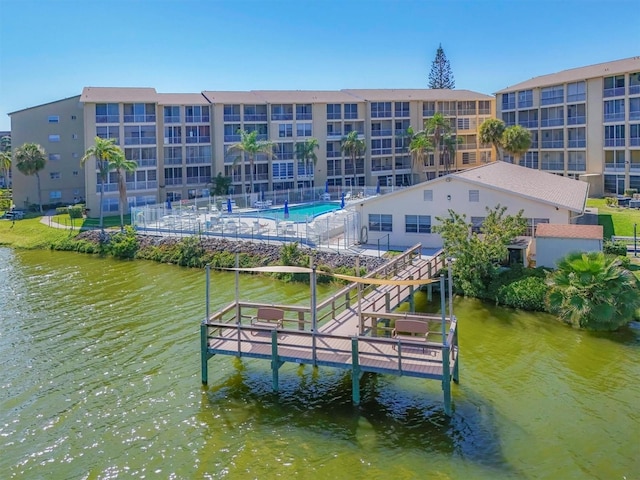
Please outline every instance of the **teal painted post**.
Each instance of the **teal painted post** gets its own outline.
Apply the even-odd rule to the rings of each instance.
[[[200,330],[201,336],[201,372],[202,384],[206,385],[208,382],[208,358],[207,325],[202,321]]]
[[[433,298],[433,285],[431,282],[427,287],[427,298],[428,302],[431,302]]]
[[[273,391],[276,392],[279,390],[279,370],[278,347],[278,334],[275,328],[272,332],[272,358],[271,362],[272,372],[272,383]]]
[[[441,318],[442,344],[446,346],[446,314],[445,291],[445,277],[441,273],[440,280],[440,286],[441,308]]]
[[[413,313],[415,312],[414,291],[414,287],[412,284],[409,288],[409,310],[412,314]],[[412,274],[409,278],[409,280],[414,280],[414,278]]]
[[[355,336],[352,340],[352,396],[353,402],[356,406],[360,404],[360,374],[359,359],[358,344],[358,340]]]
[[[451,406],[451,394],[450,371],[450,367],[449,358],[450,350],[449,346],[444,346],[442,351],[443,359],[442,390],[443,388],[445,414],[450,417],[452,413]]]
[[[456,325],[453,337],[454,359],[453,377],[453,381],[457,384],[459,383],[459,359],[458,336],[458,327],[456,321]]]

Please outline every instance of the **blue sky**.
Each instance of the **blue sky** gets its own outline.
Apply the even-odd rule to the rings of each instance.
[[[153,86],[160,92],[197,92],[205,90],[384,88],[425,88],[436,49],[441,42],[453,70],[457,87],[489,94],[532,77],[570,68],[640,55],[639,0],[395,0],[274,0],[0,0],[0,130],[9,130],[10,120],[6,113],[79,94],[84,86]]]

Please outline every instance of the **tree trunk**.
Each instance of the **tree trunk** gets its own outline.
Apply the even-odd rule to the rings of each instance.
[[[101,189],[100,190],[100,199],[99,210],[100,214],[99,221],[99,226],[102,232],[103,230],[104,232],[103,211],[104,190],[105,182],[104,175],[102,174],[103,168],[102,161],[100,160],[100,182]]]
[[[41,195],[41,187],[39,174],[40,173],[36,172],[37,184],[38,192],[39,210],[42,215],[43,212]]]
[[[254,170],[255,166],[253,156],[251,156],[250,159],[250,192],[248,193],[253,193],[254,189]]]

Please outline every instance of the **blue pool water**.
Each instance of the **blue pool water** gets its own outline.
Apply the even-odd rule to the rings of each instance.
[[[314,203],[289,206],[289,215],[288,220],[295,222],[304,222],[312,219],[320,215],[338,210],[340,209],[340,203],[336,202],[316,202]],[[268,218],[276,220],[284,220],[284,207],[280,207],[278,208],[273,208],[250,213],[251,216],[259,216],[263,218]]]

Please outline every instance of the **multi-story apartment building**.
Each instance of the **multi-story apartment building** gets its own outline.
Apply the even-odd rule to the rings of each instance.
[[[39,173],[42,199],[43,204],[71,203],[82,199],[85,194],[84,169],[79,164],[85,150],[83,124],[83,110],[78,96],[68,98],[10,113],[12,126],[11,133],[12,149],[14,150],[25,143],[38,143],[46,150],[48,158],[45,168]],[[22,209],[38,203],[37,180],[35,176],[25,176],[18,172],[14,162],[12,166],[12,182],[14,202],[17,208]]]
[[[116,138],[128,159],[137,161],[138,168],[126,177],[129,206],[206,196],[217,173],[231,178],[234,194],[248,189],[249,167],[229,148],[240,140],[239,130],[258,132],[258,138],[274,142],[274,156],[256,155],[253,175],[254,191],[293,190],[317,186],[363,186],[367,185],[400,186],[412,184],[415,180],[411,166],[407,128],[422,129],[424,123],[438,111],[448,118],[459,140],[450,165],[436,165],[432,154],[422,173],[428,178],[487,162],[493,158],[490,146],[479,144],[477,137],[479,125],[487,118],[495,116],[495,103],[492,96],[463,90],[372,90],[211,92],[176,94],[157,93],[154,88],[106,88],[86,87],[79,99],[83,108],[77,111],[78,97],[73,98],[79,126],[77,134],[81,147],[73,151],[72,161],[67,167],[77,173],[82,152],[92,145],[95,137]],[[11,114],[13,131],[20,132],[14,145],[35,141],[48,145],[40,136],[37,118],[52,116],[60,101]],[[90,160],[85,167],[83,189],[72,188],[63,195],[45,197],[51,202],[69,203],[77,196],[85,197],[92,216],[99,212],[100,184],[94,162]],[[354,161],[341,151],[341,139],[352,131],[357,131],[367,147],[365,152]],[[118,208],[117,174],[112,173],[102,187],[105,193],[102,207],[105,212],[116,212]],[[296,158],[296,144],[310,138],[318,139],[317,162],[313,166]],[[33,197],[33,191],[24,176],[15,198]],[[32,111],[33,118],[22,118],[25,111]],[[74,146],[72,141],[64,134],[59,137]],[[68,116],[60,110],[60,118]]]
[[[625,189],[634,188],[640,190],[640,56],[626,59],[573,69],[534,78],[497,92],[497,116],[508,125],[520,125],[530,130],[533,140],[530,150],[520,159],[520,165],[589,180],[592,195],[607,193],[623,193]],[[513,160],[506,156],[505,161]]]

